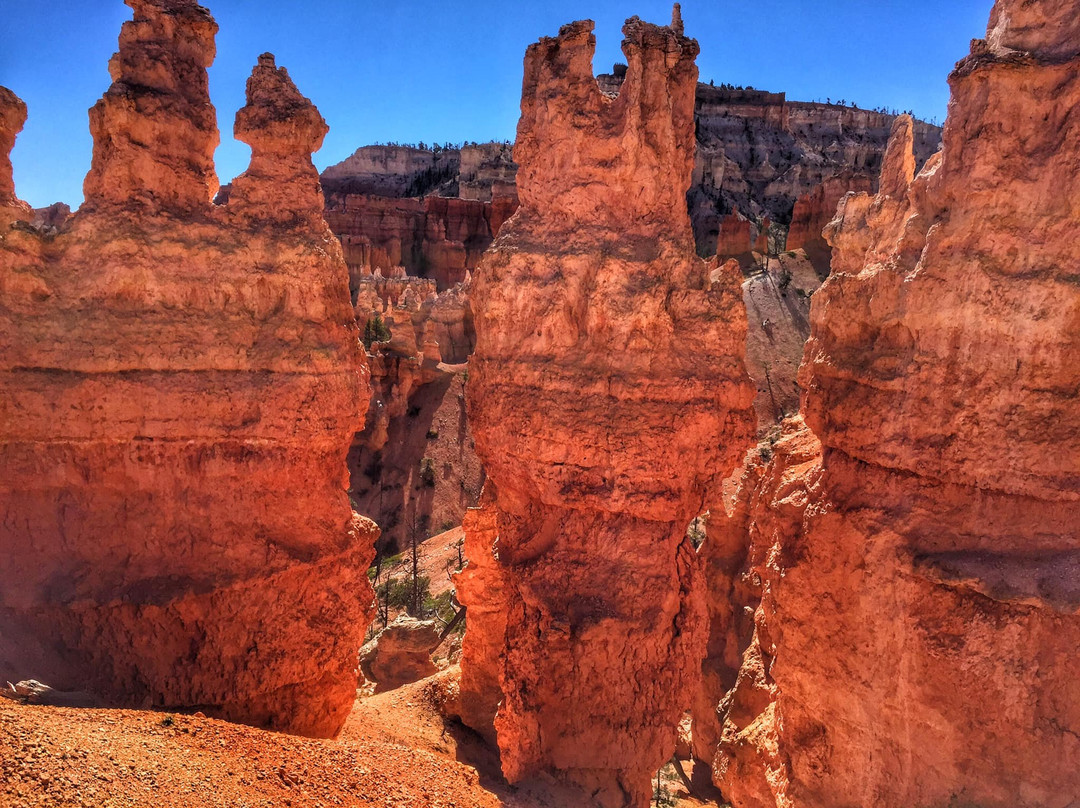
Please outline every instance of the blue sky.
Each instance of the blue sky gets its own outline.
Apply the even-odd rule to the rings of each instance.
[[[271,50],[332,127],[316,163],[321,168],[341,160],[364,143],[512,139],[517,122],[523,56],[526,45],[575,19],[591,18],[597,22],[596,72],[603,72],[620,59],[621,24],[630,14],[665,24],[671,17],[667,0],[575,0],[452,2],[429,0],[308,0],[203,0],[220,23],[217,60],[210,71],[212,100],[217,107],[223,143],[217,154],[217,173],[224,182],[244,170],[250,151],[231,137],[233,115],[243,103],[244,83],[259,53]],[[944,119],[948,95],[946,78],[954,63],[967,53],[970,38],[983,36],[992,0],[684,0],[685,31],[701,43],[701,79],[787,92],[790,100],[845,99],[867,107],[913,109],[919,117]],[[36,207],[62,200],[77,205],[91,150],[86,111],[108,87],[107,61],[116,48],[118,30],[131,11],[118,0],[4,0],[4,24],[0,31],[0,82],[28,102],[30,118],[13,152],[17,193]]]

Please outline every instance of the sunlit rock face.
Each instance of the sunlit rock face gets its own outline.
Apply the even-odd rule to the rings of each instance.
[[[365,575],[376,527],[352,513],[346,493],[345,456],[369,395],[368,372],[358,340],[340,246],[321,217],[322,201],[310,153],[321,144],[326,124],[269,55],[259,57],[236,133],[253,147],[253,159],[226,208],[209,202],[216,185],[211,158],[218,136],[205,82],[216,26],[206,10],[189,0],[130,1],[135,18],[123,26],[110,89],[90,114],[95,143],[84,208],[46,234],[29,227],[0,227],[0,544],[0,679],[36,678],[59,688],[92,690],[116,704],[198,708],[214,715],[297,733],[332,736],[342,724],[355,696],[356,657],[373,597]],[[11,146],[5,112],[3,147]]]
[[[474,273],[473,302],[478,345],[470,364],[469,404],[477,451],[496,487],[497,559],[507,605],[499,663],[502,701],[495,723],[504,772],[515,783],[543,773],[580,787],[589,805],[646,805],[650,776],[673,752],[680,713],[689,704],[705,642],[704,606],[696,591],[699,561],[685,531],[741,455],[754,431],[753,390],[744,368],[746,324],[737,271],[710,271],[696,255],[685,199],[693,166],[697,44],[676,27],[660,27],[632,18],[624,28],[628,72],[617,97],[601,92],[591,71],[595,42],[590,21],[574,23],[527,49],[516,154],[520,206]]]
[[[721,704],[726,719],[713,773],[735,806],[1068,806],[1080,791],[1080,689],[1073,663],[1080,634],[1080,347],[1076,201],[1080,196],[1080,122],[1074,113],[1080,98],[1080,3],[1003,1],[995,5],[987,40],[978,41],[950,78],[952,96],[942,152],[915,177],[910,121],[895,125],[877,196],[849,196],[829,229],[834,274],[813,298],[812,331],[801,373],[806,428],[791,425],[753,498],[747,578],[758,580],[757,626],[735,688]],[[810,430],[821,442],[818,458],[805,451]]]
[[[823,230],[835,216],[838,204],[848,193],[870,192],[873,184],[869,178],[861,174],[846,172],[826,180],[812,191],[796,200],[793,215],[786,242],[786,251],[804,250],[823,274],[827,274],[830,267],[831,250],[823,234]]]
[[[10,157],[17,136],[24,126],[27,116],[27,109],[25,103],[7,88],[0,87],[0,213],[8,219],[25,218],[29,211],[29,206],[19,200],[16,195],[13,177],[13,168]]]
[[[455,575],[454,583],[459,602],[466,604],[468,627],[462,642],[461,671],[459,693],[458,718],[492,742],[496,740],[494,721],[502,695],[499,679],[501,667],[500,662],[506,644],[506,618],[514,588],[508,584],[509,571],[499,562],[498,535],[498,514],[494,484],[488,481],[477,507],[469,510],[463,520],[465,538],[464,551],[469,563]]]

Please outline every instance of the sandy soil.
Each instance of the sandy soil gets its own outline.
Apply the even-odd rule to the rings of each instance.
[[[497,756],[473,732],[441,717],[438,706],[455,671],[451,669],[429,679],[381,695],[360,699],[339,738],[331,741],[311,740],[264,731],[194,715],[149,711],[45,707],[0,700],[0,807],[15,808],[51,806],[151,806],[155,808],[290,806],[313,808],[336,806],[379,806],[383,808],[577,808],[581,804],[544,781],[519,788],[508,787],[499,774]],[[666,793],[685,796],[669,770],[662,781]],[[678,799],[664,804],[689,808],[712,803]]]

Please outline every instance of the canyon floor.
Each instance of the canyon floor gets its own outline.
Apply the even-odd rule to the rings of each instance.
[[[500,777],[496,755],[473,732],[442,718],[437,707],[447,673],[383,694],[358,699],[343,732],[335,741],[313,740],[266,731],[194,715],[149,711],[23,705],[0,700],[0,804],[8,808],[37,808],[47,806],[185,806],[293,806],[311,808],[338,806],[408,806],[418,808],[569,808],[577,804],[545,782],[513,789]],[[664,776],[659,804],[687,808],[710,804],[687,798],[685,788]]]

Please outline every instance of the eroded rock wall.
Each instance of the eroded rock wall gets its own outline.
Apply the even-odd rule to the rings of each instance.
[[[692,169],[697,44],[677,31],[632,19],[624,29],[628,70],[617,99],[600,91],[591,69],[595,42],[590,21],[576,23],[528,48],[516,151],[520,206],[474,274],[473,304],[478,344],[470,365],[469,407],[478,452],[496,486],[497,560],[507,591],[503,652],[499,656],[502,703],[495,721],[504,772],[515,783],[545,773],[578,787],[589,805],[646,805],[650,776],[674,750],[677,723],[689,702],[705,647],[704,601],[697,595],[698,559],[685,529],[713,498],[754,433],[753,390],[743,366],[746,326],[737,270],[711,272],[696,256],[685,200]]]
[[[366,341],[375,336],[368,347],[372,378],[371,401],[364,430],[358,434],[349,455],[351,495],[358,510],[374,518],[382,529],[379,546],[391,555],[407,545],[415,532],[420,540],[460,524],[467,508],[476,504],[483,482],[483,470],[473,448],[473,440],[466,416],[464,390],[468,359],[476,342],[469,299],[470,279],[438,294],[436,281],[408,276],[400,266],[389,278],[380,271],[359,277],[355,314]],[[375,322],[382,325],[382,334],[376,334]]]
[[[827,179],[809,193],[799,197],[795,203],[786,242],[786,251],[804,250],[811,259],[822,277],[827,275],[831,266],[831,249],[823,234],[824,229],[834,218],[840,200],[849,193],[871,193],[874,184],[868,176],[851,172],[846,172]]]
[[[503,197],[490,201],[430,196],[422,198],[401,198],[368,194],[347,194],[330,196],[326,217],[331,227],[341,240],[355,291],[357,278],[379,269],[385,273],[402,265],[410,275],[434,279],[442,290],[464,281],[466,274],[476,267],[484,251],[490,245],[502,224],[516,209],[516,197]]]
[[[0,679],[36,678],[62,689],[94,691],[116,704],[186,708],[286,731],[326,736],[338,731],[355,697],[356,659],[372,597],[365,573],[377,528],[353,513],[346,496],[345,456],[368,396],[368,370],[359,346],[340,246],[322,218],[322,198],[309,153],[320,146],[327,125],[268,54],[259,58],[236,124],[237,135],[253,147],[251,167],[236,183],[229,206],[213,207],[213,149],[219,140],[205,80],[217,27],[207,11],[190,0],[129,0],[135,18],[123,26],[110,89],[90,113],[95,150],[83,207],[49,236],[25,227],[0,227],[0,505]]]
[[[1071,664],[1080,635],[1077,564],[1080,557],[1080,345],[1075,202],[1080,196],[1077,162],[1080,49],[1076,35],[1077,2],[998,0],[986,40],[978,40],[950,78],[952,97],[942,151],[915,177],[912,122],[901,118],[894,128],[877,195],[849,196],[830,228],[834,273],[813,299],[811,336],[801,372],[806,428],[777,443],[777,459],[756,493],[750,555],[762,585],[754,635],[739,678],[761,686],[734,689],[722,703],[727,715],[713,772],[734,806],[963,805],[1066,808],[1080,791],[1080,690]],[[809,429],[821,441],[820,457],[791,459]]]
[[[9,220],[17,217],[25,220],[30,210],[29,206],[17,199],[13,177],[13,168],[10,157],[17,136],[24,126],[27,116],[27,109],[25,103],[7,88],[0,87],[0,214]]]

